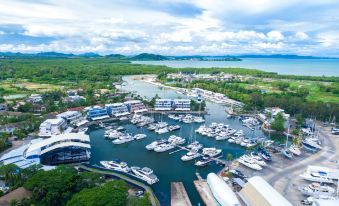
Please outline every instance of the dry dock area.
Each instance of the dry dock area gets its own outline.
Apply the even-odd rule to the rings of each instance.
[[[217,205],[212,194],[206,181],[200,180],[196,180],[195,179],[194,184],[201,198],[206,206],[217,206]]]
[[[171,206],[192,206],[191,202],[190,201],[187,193],[182,182],[172,182],[171,185]]]

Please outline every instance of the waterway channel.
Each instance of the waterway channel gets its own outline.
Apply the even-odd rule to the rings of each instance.
[[[112,124],[122,125],[126,128],[127,132],[134,134],[139,133],[145,133],[148,137],[138,141],[134,141],[120,145],[114,145],[111,141],[104,138],[104,129],[95,127],[90,127],[90,133],[92,152],[91,164],[95,164],[99,165],[99,161],[106,160],[120,159],[127,162],[131,166],[146,166],[152,169],[158,177],[160,181],[152,186],[154,191],[162,205],[170,205],[170,183],[176,181],[183,182],[191,201],[193,205],[203,205],[202,201],[194,186],[193,182],[196,178],[195,172],[199,172],[203,178],[206,178],[207,174],[211,172],[219,172],[222,167],[214,163],[206,167],[202,168],[198,168],[194,165],[194,161],[186,162],[181,161],[180,157],[184,155],[187,151],[180,151],[170,155],[169,152],[159,153],[148,151],[144,147],[159,137],[166,138],[173,134],[184,137],[188,140],[191,137],[195,138],[206,147],[216,147],[223,150],[223,159],[229,152],[235,157],[242,155],[246,150],[238,145],[230,144],[226,141],[217,141],[213,138],[199,135],[194,132],[201,124],[196,123],[192,124],[183,124],[170,119],[165,116],[155,115],[154,118],[159,121],[161,117],[162,119],[170,124],[179,124],[182,126],[180,130],[162,135],[158,135],[153,132],[149,131],[145,128],[139,128],[130,123],[125,123],[113,122]],[[135,92],[143,97],[152,98],[157,94],[161,97],[170,98],[185,98],[185,96],[177,93],[173,90],[157,86],[140,80],[136,80],[134,76],[127,76],[123,79],[128,83],[123,89]],[[258,136],[260,137],[264,135],[260,130],[255,133],[242,125],[240,121],[236,119],[226,119],[226,115],[224,106],[210,102],[206,103],[208,114],[204,116],[206,120],[205,124],[208,125],[213,122],[223,123],[227,124],[236,129],[242,129],[248,137]]]

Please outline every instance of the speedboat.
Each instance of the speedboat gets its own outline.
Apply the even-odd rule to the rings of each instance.
[[[305,173],[300,175],[300,177],[301,177],[305,180],[312,181],[312,182],[329,183],[329,184],[333,183],[333,180],[328,177],[326,173],[323,174],[322,172],[315,172],[311,173],[305,172]]]
[[[195,150],[193,150],[189,152],[185,155],[181,157],[181,160],[184,161],[189,161],[194,159],[200,156],[200,154]]]
[[[177,130],[181,128],[181,126],[179,125],[172,125],[168,127],[168,130],[171,131]]]
[[[162,144],[155,147],[154,150],[156,152],[163,152],[173,149],[175,146],[171,144],[165,144],[167,143],[163,144]]]
[[[145,134],[137,134],[133,137],[137,140],[138,140],[146,138],[147,135]]]
[[[166,140],[160,139],[155,141],[154,141],[151,143],[147,145],[146,146],[147,151],[148,150],[152,150],[156,148],[157,146],[162,144],[166,142]]]
[[[292,159],[293,158],[293,154],[287,149],[284,149],[282,152],[283,156],[289,159]]]
[[[262,170],[262,167],[256,163],[251,159],[246,156],[243,156],[239,158],[238,161],[239,163],[243,164],[243,165],[255,170]]]
[[[134,140],[134,137],[133,137],[129,135],[124,135],[126,136],[122,136],[117,139],[116,139],[112,141],[114,145],[115,144],[121,144],[129,142]]]
[[[115,161],[100,161],[100,164],[104,166],[105,168],[117,171],[122,172],[128,173],[130,170],[130,169],[127,164],[126,162],[122,162],[118,160],[113,160]]]
[[[208,165],[212,160],[209,158],[202,158],[194,164],[196,165],[194,166],[198,166],[202,167]]]
[[[220,154],[222,151],[221,149],[211,148],[204,148],[202,154],[210,157],[214,157]]]
[[[131,166],[132,173],[139,178],[143,180],[149,184],[151,185],[159,181],[159,179],[153,174],[153,170],[150,170],[152,169],[146,167],[142,168],[134,166],[132,168]]]
[[[331,187],[326,185],[322,185],[318,183],[313,183],[300,189],[301,193],[308,196],[312,196],[325,195],[332,196],[334,195],[336,191],[335,189]]]

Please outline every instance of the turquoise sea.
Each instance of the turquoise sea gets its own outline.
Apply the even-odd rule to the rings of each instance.
[[[132,63],[142,64],[163,65],[176,68],[192,67],[197,68],[228,67],[242,68],[257,69],[270,72],[276,72],[280,74],[300,75],[317,76],[339,76],[339,59],[296,59],[274,58],[243,58],[242,61],[191,61],[187,60],[183,61],[136,61]]]

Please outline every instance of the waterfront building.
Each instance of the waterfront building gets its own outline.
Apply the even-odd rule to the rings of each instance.
[[[179,111],[190,111],[190,107],[191,101],[190,99],[174,99],[173,102],[173,106],[174,110]]]
[[[265,108],[265,113],[270,113],[274,119],[278,113],[281,113],[285,119],[287,119],[291,116],[290,115],[285,113],[284,109],[282,109],[278,107],[272,107],[268,108]]]
[[[91,120],[92,121],[104,119],[109,118],[109,116],[106,108],[104,107],[98,106],[94,106],[90,108],[89,108],[87,112],[87,119]]]
[[[76,133],[68,133],[66,134],[56,135],[49,138],[45,139],[40,138],[31,140],[30,143],[26,144],[3,155],[0,159],[0,163],[4,165],[10,164],[14,164],[21,168],[26,168],[32,165],[38,164],[42,164],[46,168],[50,168],[47,166],[51,166],[60,164],[89,161],[91,155],[90,150],[91,148],[90,143],[90,139],[88,135]]]
[[[144,104],[139,100],[132,100],[128,101],[124,102],[124,103],[127,107],[130,113],[139,113],[146,112],[148,111]]]
[[[250,178],[241,191],[238,193],[241,198],[245,204],[245,205],[250,206],[292,206],[292,204],[262,178],[263,177],[255,176],[251,178]]]
[[[106,104],[105,106],[107,109],[108,114],[112,116],[117,117],[124,116],[130,114],[126,104],[122,103],[114,103],[112,104]]]
[[[41,95],[39,94],[31,94],[26,101],[26,102],[35,103],[39,103],[43,102],[43,99]]]
[[[210,173],[207,177],[207,182],[213,196],[218,205],[225,206],[241,206],[241,205],[236,195],[232,190],[229,185],[226,184],[224,180],[223,180],[214,173]]]
[[[170,99],[156,99],[155,103],[154,110],[159,111],[168,111],[172,110],[172,100]]]
[[[88,120],[85,119],[79,111],[68,111],[61,113],[56,116],[64,119],[68,122],[66,123],[70,123],[76,126],[80,126],[85,124],[88,123]]]
[[[55,119],[48,119],[41,123],[39,130],[39,136],[44,137],[49,137],[53,135],[57,135],[63,133],[63,131],[65,131],[67,127],[67,121],[62,118],[59,117]]]

